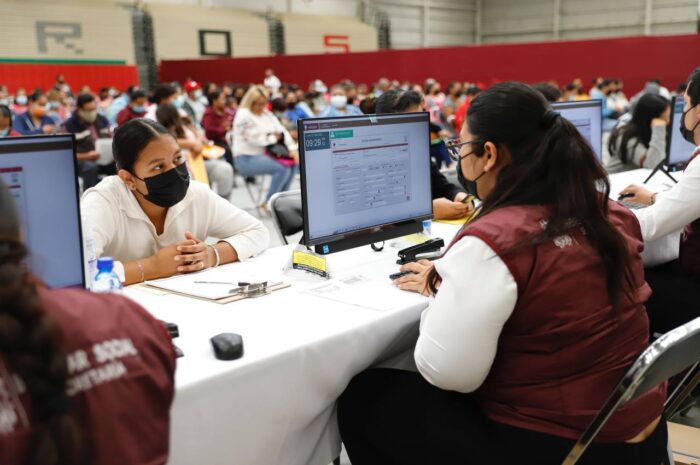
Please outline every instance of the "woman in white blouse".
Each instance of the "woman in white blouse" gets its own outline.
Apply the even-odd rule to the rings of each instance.
[[[246,177],[264,174],[271,174],[272,178],[265,202],[261,207],[266,208],[266,203],[275,193],[288,190],[296,170],[298,159],[297,144],[275,115],[266,109],[269,98],[267,90],[261,86],[252,86],[244,96],[235,117],[233,125],[233,150],[235,168],[241,174]],[[276,158],[268,154],[267,148],[278,143],[285,144],[289,152],[289,158]]]
[[[629,200],[650,205],[634,211],[640,223],[643,237],[645,242],[653,241],[683,230],[680,244],[676,244],[675,250],[678,254],[678,260],[674,260],[646,270],[646,278],[654,291],[647,307],[650,317],[652,328],[655,332],[665,332],[700,316],[700,311],[697,304],[700,297],[700,217],[700,66],[691,73],[684,98],[685,104],[679,127],[683,138],[696,146],[680,180],[673,188],[666,192],[658,194],[636,185],[629,186],[619,194],[631,195]]]
[[[269,233],[261,222],[217,195],[202,183],[190,182],[184,156],[174,137],[161,125],[150,120],[138,119],[126,123],[115,132],[113,148],[119,175],[106,178],[96,187],[85,192],[82,201],[82,211],[93,229],[95,255],[113,256],[117,262],[116,271],[127,285],[182,273],[192,272],[252,257],[266,248],[269,240]],[[210,236],[220,240],[213,245],[203,242]]]

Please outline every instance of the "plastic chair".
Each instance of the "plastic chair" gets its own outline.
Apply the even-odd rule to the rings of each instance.
[[[624,376],[599,412],[579,438],[561,465],[574,465],[617,409],[625,405],[673,376],[690,368],[684,378],[665,403],[665,418],[671,417],[700,381],[700,373],[697,369],[700,364],[700,317],[665,334],[652,343],[643,351]],[[669,456],[669,464],[674,463]]]
[[[277,231],[283,244],[288,244],[287,237],[297,233],[303,230],[303,218],[301,190],[292,190],[277,193],[272,196],[270,200],[270,211]]]

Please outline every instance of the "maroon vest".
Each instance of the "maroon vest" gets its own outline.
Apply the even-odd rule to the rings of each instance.
[[[607,293],[602,261],[578,226],[551,242],[524,248],[505,255],[501,254],[530,234],[541,231],[551,209],[541,206],[518,206],[502,208],[477,219],[462,230],[456,240],[468,234],[480,238],[499,254],[517,283],[518,298],[514,311],[504,326],[498,342],[497,354],[488,376],[476,394],[486,414],[494,421],[513,426],[568,438],[577,438],[601,407],[629,366],[648,345],[648,321],[644,306],[621,296],[620,308],[614,311]],[[602,442],[622,442],[635,436],[661,414],[665,395],[665,386],[661,386],[629,404],[613,416],[598,437]],[[631,255],[636,287],[636,299],[645,302],[652,293],[645,281],[640,253],[643,248],[639,223],[631,212],[611,200],[609,219],[623,234]]]
[[[681,239],[679,259],[681,267],[684,272],[697,280],[700,280],[700,217],[686,226]],[[700,149],[697,149],[689,161],[691,162],[700,154]],[[700,202],[700,198],[696,200]],[[695,163],[700,163],[699,161]]]
[[[60,327],[68,354],[70,410],[80,424],[90,463],[104,465],[159,465],[167,462],[169,448],[169,413],[174,394],[174,382],[175,356],[170,339],[162,325],[131,300],[115,295],[101,295],[75,290],[40,291],[43,308]],[[2,389],[10,385],[7,366],[0,353],[0,414],[6,418],[16,417],[13,424],[0,422],[0,464],[11,465],[25,463],[24,457],[37,421],[31,401],[20,387],[18,399],[14,394],[15,390]]]

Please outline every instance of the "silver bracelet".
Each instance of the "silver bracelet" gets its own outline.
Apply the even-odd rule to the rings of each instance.
[[[141,278],[139,282],[144,282],[145,280],[145,274],[143,266],[140,260],[136,260],[136,263],[139,269],[141,274]]]
[[[216,245],[213,245],[207,244],[208,247],[211,247],[214,252],[216,258],[216,262],[214,266],[212,267],[218,267],[220,264],[220,256],[219,252],[215,246]]]

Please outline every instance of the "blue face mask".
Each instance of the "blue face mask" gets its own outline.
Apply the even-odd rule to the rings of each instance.
[[[173,101],[173,105],[177,108],[182,108],[186,100],[186,98],[184,95],[180,95]]]
[[[4,130],[0,130],[0,137],[7,137],[9,134],[10,129],[8,128]]]
[[[144,113],[147,111],[144,105],[138,105],[132,107],[132,110],[137,113]]]

